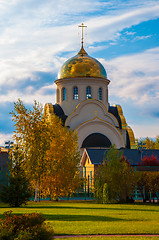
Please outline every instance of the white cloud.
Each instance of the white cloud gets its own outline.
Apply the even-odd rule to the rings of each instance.
[[[12,141],[12,135],[14,134],[8,134],[0,133],[0,146],[4,146],[6,140],[7,141]]]
[[[136,40],[141,40],[145,39],[150,38],[153,36],[151,35],[148,35],[144,36],[137,36],[134,38],[134,42]]]
[[[113,40],[118,39],[120,35],[117,34],[125,28],[131,27],[132,25],[136,25],[140,23],[141,22],[157,18],[159,17],[159,2],[157,1],[158,2],[153,2],[155,6],[149,6],[141,7],[131,9],[131,8],[126,11],[117,11],[111,15],[103,16],[91,19],[86,22],[86,23],[89,27],[88,32],[89,32],[88,37],[88,41],[92,43],[94,41],[100,41]]]
[[[16,89],[8,91],[7,93],[3,95],[2,93],[0,96],[0,102],[2,103],[11,102],[16,102],[18,99],[19,97],[24,103],[29,104],[33,104],[34,100],[35,100],[43,104],[43,105],[48,102],[50,102],[54,104],[56,101],[56,97],[55,93],[52,93],[52,91],[56,89],[56,88],[55,84],[52,85],[43,87],[36,91],[32,86],[27,87],[25,90],[25,91],[16,90]],[[51,90],[51,92],[49,95],[47,92],[49,90]],[[34,93],[33,91],[34,89]]]
[[[141,124],[139,125],[131,125],[132,128],[135,134],[135,138],[143,138],[148,137],[155,138],[158,134],[159,136],[159,126],[158,126],[155,124],[156,125],[152,125],[148,124],[150,125],[144,124],[146,125]]]
[[[56,1],[28,1],[24,0],[23,2],[17,0],[11,1],[1,1],[1,7],[5,8],[5,11],[1,12],[0,17],[1,22],[0,26],[1,30],[0,45],[0,50],[1,54],[0,59],[0,69],[1,73],[0,84],[1,86],[7,82],[7,84],[16,86],[19,81],[26,81],[27,78],[32,78],[32,73],[35,71],[51,71],[57,73],[59,68],[64,60],[64,58],[58,58],[57,55],[66,51],[76,50],[79,46],[79,41],[77,35],[78,30],[76,17],[71,23],[72,14],[78,15],[82,12],[84,13],[88,12],[95,11],[95,8],[99,9],[102,7],[102,3],[95,1],[75,1],[71,0],[67,1],[67,5],[64,0]],[[138,8],[132,7],[132,3],[130,0],[125,13],[123,9],[115,10],[115,15],[114,12],[109,11],[107,16],[95,17],[87,17],[88,31],[88,45],[96,41],[117,40],[120,36],[120,32],[122,29],[159,16],[159,8],[158,1],[146,2],[144,8],[142,4],[137,4]],[[67,25],[63,25],[62,16],[67,19],[69,24]],[[57,16],[60,24],[62,22],[61,26],[54,22]],[[111,4],[105,3],[105,5],[113,6],[113,1]],[[146,7],[151,4],[154,7]],[[102,47],[97,47],[97,51]]]
[[[100,46],[96,47],[93,46],[94,42],[98,42],[111,40],[112,44],[116,44],[116,40],[120,37],[120,31],[133,25],[152,19],[159,17],[159,1],[137,1],[135,4],[133,0],[127,1],[108,1],[76,0],[78,1],[70,0],[66,1],[62,0],[34,0],[12,0],[8,1],[4,0],[0,0],[0,92],[1,90],[0,101],[1,103],[17,101],[19,97],[26,103],[33,103],[34,99],[42,103],[50,102],[55,103],[55,94],[51,94],[51,91],[55,90],[55,86],[50,84],[56,79],[52,79],[48,86],[44,87],[45,83],[39,88],[35,90],[34,83],[40,81],[40,76],[37,77],[36,72],[52,73],[57,75],[59,69],[62,64],[68,57],[70,52],[70,56],[77,52],[80,46],[80,37],[78,37],[78,24],[83,21],[88,25],[87,45],[91,45],[91,51],[96,51],[104,49]],[[108,70],[108,76],[112,81],[110,88],[110,93],[123,98],[128,96],[135,101],[138,99],[140,104],[147,102],[150,98],[153,103],[158,97],[158,57],[159,49],[152,49],[141,54],[114,59],[105,65]],[[148,84],[153,86],[154,95],[151,95],[148,89]],[[22,83],[25,83],[26,87],[21,87]],[[63,53],[68,53],[65,58]],[[32,83],[28,84],[28,78]],[[146,75],[142,76],[143,72]],[[141,90],[143,93],[141,97]]]
[[[136,34],[136,32],[128,31],[126,31],[125,34],[127,35],[131,35],[132,36]]]
[[[106,62],[106,61],[101,59],[101,61],[105,67],[108,73],[108,77],[111,81],[110,88],[109,86],[110,92],[109,94],[114,95],[121,98],[126,100],[131,99],[138,104],[143,105],[146,103],[150,104],[154,104],[155,102],[159,102],[159,98],[158,94],[159,90],[159,68],[158,70],[159,63],[159,48],[155,48],[142,52],[142,53],[119,57]]]

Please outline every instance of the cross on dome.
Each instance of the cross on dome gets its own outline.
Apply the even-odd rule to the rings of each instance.
[[[83,24],[85,23],[83,23],[77,27],[81,27],[82,29],[82,36],[81,40],[82,46],[83,48],[83,38],[84,40],[83,33],[83,28],[86,27],[88,27]]]

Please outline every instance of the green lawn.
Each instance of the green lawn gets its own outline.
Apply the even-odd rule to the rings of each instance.
[[[98,204],[90,202],[73,202],[69,201],[49,202],[43,201],[39,203],[30,202],[27,206],[16,208],[10,208],[6,205],[1,203],[0,206],[0,217],[2,217],[3,212],[11,210],[15,213],[20,214],[24,213],[39,212],[43,213],[50,223],[55,231],[55,235],[59,235],[90,234],[159,234],[159,205],[126,204]],[[142,238],[134,238],[137,239],[152,239],[148,238],[140,237]],[[126,239],[123,237],[118,237],[117,239]],[[109,238],[113,240],[115,238],[111,237]],[[105,238],[99,237],[100,240]],[[93,240],[97,238],[91,238]]]
[[[159,238],[159,237],[142,237],[134,236],[130,237],[132,236],[128,237],[129,236],[121,237],[117,236],[113,237],[102,237],[98,236],[100,237],[91,237],[87,238],[89,237],[84,238],[86,237],[78,238],[80,237],[76,238],[77,237],[69,238],[57,238],[57,240],[67,240],[65,239],[70,240],[89,240],[87,239],[94,240],[129,240],[127,239],[132,240],[137,240],[135,239],[140,240],[158,240]]]

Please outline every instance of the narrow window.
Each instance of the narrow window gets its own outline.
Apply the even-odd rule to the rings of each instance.
[[[89,85],[86,89],[86,99],[91,99],[91,87]]]
[[[65,101],[66,99],[66,88],[62,88],[62,100]]]
[[[102,88],[99,88],[99,100],[102,100]]]
[[[78,87],[74,87],[73,90],[73,99],[76,100],[78,99]]]

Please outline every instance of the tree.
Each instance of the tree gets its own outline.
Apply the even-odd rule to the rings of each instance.
[[[153,153],[151,156],[152,157],[145,155],[143,156],[142,161],[139,165],[142,166],[159,166],[159,160],[158,160],[156,155],[155,157]]]
[[[152,197],[154,202],[154,199],[156,196],[159,202],[159,174],[158,172],[142,171],[141,172],[137,172],[138,179],[137,180],[137,187],[140,192],[143,199],[143,202],[146,202],[146,200],[152,201],[151,200]]]
[[[148,137],[145,138],[147,139],[143,139],[139,138],[141,139],[136,139],[137,148],[152,149],[159,149],[159,136],[156,136],[155,140]]]
[[[149,192],[151,195],[151,197],[150,202],[151,200],[152,198],[154,203],[154,198],[157,197],[158,202],[159,200],[159,172],[149,172],[147,173],[148,177],[148,182]]]
[[[78,167],[80,159],[80,155],[78,149],[78,145],[77,136],[72,130],[68,130],[68,128],[63,126],[59,118],[54,114],[48,119],[48,123],[49,131],[48,131],[50,142],[50,148],[46,152],[45,161],[45,165],[49,166],[47,173],[42,181],[43,194],[45,197],[49,195],[51,198],[56,199],[63,196],[71,195],[74,191],[78,189],[81,183],[81,179],[79,178],[79,174]]]
[[[16,123],[14,124],[15,129],[13,138],[23,153],[24,161],[23,167],[25,171],[30,178],[32,182],[32,186],[39,191],[39,198],[40,200],[41,186],[41,179],[46,170],[44,163],[44,158],[46,151],[49,147],[49,144],[47,136],[47,126],[43,117],[43,110],[41,105],[35,101],[34,103],[33,110],[27,110],[22,101],[19,99],[14,105],[14,111],[11,112],[12,116],[12,120]]]
[[[102,165],[99,166],[97,172],[95,180],[95,191],[97,191],[97,194],[102,193],[106,194],[105,197],[109,201],[115,201],[119,200],[121,202],[126,202],[133,192],[134,191],[135,183],[135,175],[134,170],[130,165],[123,155],[121,151],[116,149],[113,145],[106,155]],[[100,180],[97,180],[97,184],[96,186],[96,181],[97,177]],[[103,200],[103,194],[102,197],[100,196]]]
[[[145,145],[146,149],[155,149],[155,142],[151,139],[147,137],[146,136]]]
[[[157,137],[156,135],[155,148],[155,149],[159,149],[159,134]]]
[[[24,160],[23,163],[23,168],[24,170],[30,178],[32,186],[35,190],[38,189],[40,200],[40,196],[51,196],[52,198],[62,196],[62,195],[71,193],[78,185],[79,181],[78,172],[78,166],[80,158],[78,147],[77,135],[72,131],[63,126],[61,120],[54,114],[48,117],[43,117],[43,110],[40,104],[35,101],[34,103],[33,110],[27,110],[24,105],[20,98],[14,105],[14,111],[12,111],[12,118],[15,123],[15,130],[14,139],[20,148],[23,153]]]
[[[143,171],[135,173],[137,174],[137,188],[141,194],[141,196],[143,200],[143,202],[147,202],[145,201],[149,198],[148,195],[149,191],[148,180],[148,176],[146,172],[142,172]]]
[[[24,204],[29,200],[32,195],[31,187],[29,183],[29,179],[26,176],[22,166],[23,162],[23,157],[21,152],[17,145],[14,145],[12,150],[11,148],[9,158],[10,159],[9,170],[8,181],[8,185],[3,186],[0,195],[1,200],[6,203],[8,203],[13,207],[18,207],[23,204]]]

